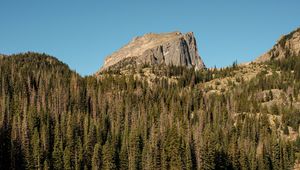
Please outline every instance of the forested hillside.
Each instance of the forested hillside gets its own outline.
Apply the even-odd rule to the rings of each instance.
[[[146,65],[138,70],[128,70],[126,74],[119,72],[105,72],[100,75],[83,77],[69,69],[67,65],[48,55],[35,53],[24,53],[0,58],[0,169],[188,169],[254,169],[293,169],[296,160],[300,158],[300,139],[299,135],[300,115],[300,57],[292,56],[279,60],[240,66],[235,63],[230,67],[222,69],[208,69],[196,71],[184,67],[164,66],[149,68]],[[246,71],[255,66],[256,75],[249,77],[251,71]]]

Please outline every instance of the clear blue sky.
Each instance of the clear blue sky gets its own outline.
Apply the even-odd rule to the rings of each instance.
[[[97,71],[103,63],[105,57],[124,45],[134,37],[149,32],[168,32],[177,30],[183,32],[193,31],[197,39],[199,52],[205,63],[209,67],[215,66],[220,67],[230,65],[235,60],[242,62],[250,61],[268,50],[282,34],[286,34],[300,26],[300,0],[209,0],[205,1],[197,0],[146,0],[109,0],[105,1],[97,0],[90,0],[86,1],[80,0],[1,0],[0,5],[0,53],[9,54],[29,51],[44,52],[54,56],[66,63],[73,69],[83,75],[91,74]]]

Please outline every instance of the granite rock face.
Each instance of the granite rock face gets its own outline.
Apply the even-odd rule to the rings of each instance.
[[[261,56],[254,61],[255,62],[259,63],[261,62],[265,62],[274,59],[276,60],[291,56],[300,56],[300,28],[299,28],[294,31],[288,34],[281,37],[273,47],[273,48],[266,53]]]
[[[136,66],[145,64],[154,65],[158,65],[162,64],[169,65],[182,66],[193,67],[196,69],[201,69],[205,67],[203,62],[198,53],[195,37],[191,31],[185,34],[178,32],[172,32],[170,33],[164,33],[160,34],[150,33],[143,36],[134,38],[132,41],[120,49],[116,52],[106,58],[104,65],[100,70],[100,72],[110,69],[120,69],[125,68],[129,66]]]

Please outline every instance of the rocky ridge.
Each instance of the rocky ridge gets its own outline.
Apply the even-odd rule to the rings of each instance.
[[[299,56],[300,54],[300,28],[298,28],[290,33],[281,37],[273,47],[273,48],[266,53],[256,59],[254,62],[258,63],[268,61],[274,59],[282,59],[288,56]]]
[[[205,67],[203,62],[198,53],[196,41],[192,31],[185,34],[178,32],[172,32],[170,33],[163,33],[159,34],[153,33],[149,33],[139,37],[134,38],[132,41],[117,51],[106,58],[104,65],[99,72],[104,71],[110,69],[120,69],[125,68],[129,66],[136,65],[141,65],[145,64],[154,65],[158,65],[162,64],[180,66],[195,67],[195,69],[201,69]]]

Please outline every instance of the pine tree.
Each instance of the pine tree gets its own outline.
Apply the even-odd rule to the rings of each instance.
[[[178,135],[177,129],[174,127],[173,127],[167,131],[167,135],[165,140],[164,143],[164,151],[163,160],[165,160],[164,163],[164,168],[169,169],[175,169],[180,167],[181,168],[183,167],[182,162],[182,160],[180,152],[180,139]]]
[[[282,169],[280,168],[281,152],[280,146],[279,144],[276,140],[276,138],[273,138],[271,148],[272,146],[272,169],[277,170]]]
[[[46,159],[43,164],[43,169],[45,170],[49,170],[50,169],[49,164],[47,159]]]
[[[69,146],[65,147],[63,158],[64,165],[64,169],[67,170],[71,170],[73,166],[72,167],[71,160],[71,151]]]
[[[82,144],[80,138],[77,138],[75,146],[75,170],[79,170],[83,168],[82,165],[83,167],[83,151]]]
[[[215,140],[211,131],[210,131],[207,127],[205,131],[204,129],[204,135],[202,140],[202,144],[200,147],[200,157],[201,163],[200,168],[206,170],[210,170],[215,169],[216,164],[215,166],[216,150],[216,145]]]
[[[239,161],[240,167],[242,170],[246,170],[250,169],[249,162],[249,160],[247,156],[247,153],[244,152],[246,152],[244,148],[243,147],[242,145],[240,148],[240,159]]]
[[[32,150],[30,142],[30,136],[28,126],[27,116],[26,115],[23,119],[22,128],[22,149],[24,154],[25,164],[26,162],[26,167],[27,169],[31,169],[34,168],[34,163],[32,155]]]
[[[120,169],[129,169],[128,162],[129,161],[128,158],[128,152],[127,147],[124,143],[121,148],[120,155]]]
[[[107,141],[103,147],[102,153],[103,159],[103,169],[111,169],[109,170],[117,169],[116,163],[115,156],[114,146],[112,145],[110,141]]]
[[[53,168],[56,170],[61,170],[65,167],[63,167],[64,163],[63,158],[63,147],[62,140],[58,138],[55,142],[54,145],[52,156],[53,162]]]
[[[33,152],[34,164],[36,169],[41,169],[41,158],[42,158],[41,156],[40,141],[38,130],[36,127],[34,130],[34,133],[32,138],[33,148]]]
[[[129,159],[129,169],[141,169],[142,167],[142,149],[143,145],[141,137],[135,132],[132,132],[130,137],[129,140]]]
[[[101,145],[98,143],[97,143],[94,148],[94,150],[92,160],[92,169],[95,170],[101,169],[102,162],[101,157]]]

